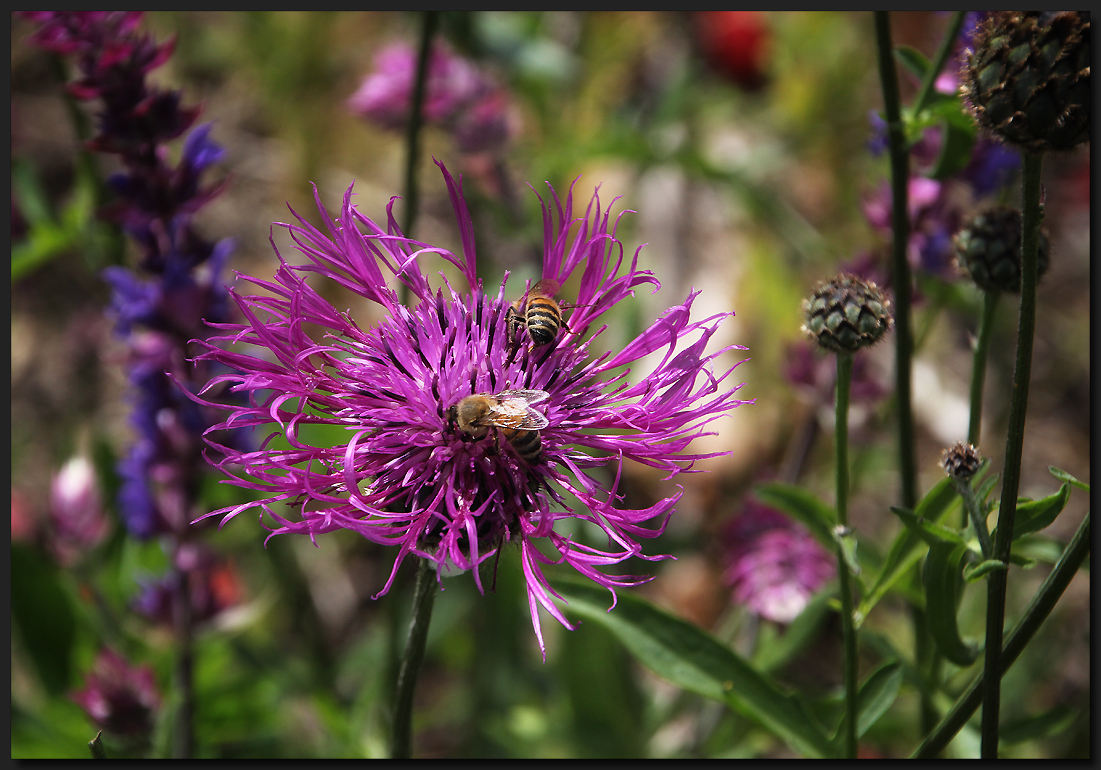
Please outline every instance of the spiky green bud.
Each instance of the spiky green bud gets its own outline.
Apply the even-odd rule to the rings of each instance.
[[[997,206],[982,211],[972,217],[954,237],[958,266],[967,272],[977,286],[985,291],[1020,292],[1021,278],[1022,218],[1020,210],[1010,206]],[[1037,258],[1038,277],[1043,275],[1048,267],[1049,241],[1042,230],[1039,235]]]
[[[878,341],[891,327],[890,301],[885,298],[874,283],[864,281],[854,276],[843,274],[817,286],[813,296],[802,303],[807,317],[803,330],[824,347],[838,353],[853,353]]]
[[[1090,18],[1088,12],[1034,12],[1005,11],[992,14],[977,30],[962,74],[964,95],[977,122],[1007,143],[1031,152],[1070,149],[1089,140],[1091,99],[1090,88]]]

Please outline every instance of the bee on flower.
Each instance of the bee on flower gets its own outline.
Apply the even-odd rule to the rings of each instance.
[[[643,285],[659,286],[652,273],[638,268],[638,249],[629,260],[616,236],[617,223],[595,193],[582,216],[575,216],[572,188],[565,201],[542,202],[545,230],[541,281],[572,288],[562,323],[571,330],[554,344],[514,347],[509,340],[513,293],[505,283],[488,292],[477,275],[473,228],[460,186],[440,164],[462,236],[459,255],[403,236],[389,208],[385,226],[359,212],[348,189],[336,218],[316,198],[324,230],[300,218],[285,227],[305,262],[297,265],[280,255],[274,279],[243,277],[268,293],[263,296],[229,290],[245,322],[217,324],[222,334],[205,341],[199,359],[219,362],[233,371],[212,378],[203,394],[225,387],[248,396],[232,406],[199,400],[229,413],[211,432],[230,427],[276,431],[286,442],[247,451],[214,443],[211,458],[238,485],[259,492],[257,500],[210,513],[226,520],[250,508],[272,518],[271,533],[317,535],[350,528],[372,542],[397,546],[394,568],[378,595],[386,594],[403,559],[412,553],[446,570],[470,570],[479,590],[484,590],[478,567],[507,543],[518,543],[533,625],[542,648],[539,606],[570,629],[543,572],[544,564],[566,564],[611,591],[648,579],[602,571],[633,556],[651,560],[637,541],[659,535],[681,495],[675,494],[641,510],[620,507],[619,485],[625,460],[660,469],[672,477],[712,454],[690,452],[692,439],[708,434],[708,425],[742,403],[731,380],[736,365],[717,369],[718,356],[740,345],[707,352],[708,341],[732,311],[692,321],[693,291],[617,353],[589,354],[590,341],[604,330],[601,317]],[[307,276],[327,277],[382,307],[385,318],[372,328],[363,328],[324,299],[306,280]],[[458,267],[468,286],[431,290],[422,264],[435,256]],[[556,522],[573,517],[589,521],[608,534],[603,548],[582,543],[555,530]],[[302,427],[311,424],[340,426],[347,438],[335,446],[314,445]],[[653,373],[632,382],[623,369],[651,353],[664,353]],[[397,276],[415,300],[412,308],[402,305],[386,278]],[[306,324],[326,330],[323,340],[306,335]],[[607,468],[610,485],[600,483],[597,468]]]

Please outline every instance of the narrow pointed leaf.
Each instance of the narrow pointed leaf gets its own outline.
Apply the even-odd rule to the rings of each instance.
[[[895,660],[881,666],[868,676],[860,687],[858,701],[857,736],[863,736],[890,707],[897,697],[903,678],[902,666]]]
[[[1090,485],[1082,482],[1067,472],[1054,466],[1049,466],[1049,471],[1055,478],[1069,483],[1087,492],[1090,492]]]
[[[924,79],[926,73],[931,65],[929,59],[922,53],[915,48],[907,45],[896,45],[894,49],[894,55],[902,65],[919,79]]]
[[[1039,500],[1018,503],[1012,531],[1014,541],[1045,528],[1053,522],[1065,506],[1069,498],[1070,490],[1069,482],[1064,482],[1058,492]],[[997,527],[991,537],[996,537]]]
[[[1079,715],[1079,711],[1063,705],[1058,705],[1048,711],[1038,715],[1004,722],[1000,730],[1000,740],[1002,744],[1016,743],[1053,736],[1062,733],[1074,723]]]
[[[682,688],[724,704],[770,731],[799,753],[813,757],[833,756],[834,749],[823,731],[794,696],[784,691],[746,660],[697,627],[660,609],[639,597],[622,592],[614,610],[608,612],[608,593],[595,585],[563,580],[555,582],[555,588],[568,603],[567,611],[574,616],[600,623],[610,630],[642,664],[658,675]]]

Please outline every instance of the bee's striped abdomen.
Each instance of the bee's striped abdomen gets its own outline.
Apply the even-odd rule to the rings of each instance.
[[[533,464],[538,461],[541,456],[541,439],[539,431],[515,430],[503,429],[504,434],[513,448],[522,459],[529,463]]]
[[[554,340],[561,324],[561,315],[557,301],[550,298],[537,296],[529,299],[526,310],[526,320],[529,333],[535,345],[545,345]]]

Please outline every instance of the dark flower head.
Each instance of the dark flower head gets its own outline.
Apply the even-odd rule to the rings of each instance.
[[[822,348],[839,353],[850,354],[876,343],[891,328],[893,321],[890,310],[891,303],[882,294],[874,283],[868,283],[852,275],[842,274],[818,285],[813,295],[803,302],[806,319],[803,331]]]
[[[317,200],[324,231],[297,216],[298,224],[283,225],[308,263],[294,266],[282,257],[274,279],[245,278],[268,293],[264,296],[231,292],[246,322],[217,324],[224,334],[204,342],[200,359],[218,361],[235,371],[212,378],[207,389],[225,385],[249,396],[247,405],[209,404],[231,412],[225,422],[211,428],[256,427],[269,436],[258,451],[240,451],[207,441],[225,456],[218,463],[235,484],[260,492],[258,501],[211,513],[228,519],[252,507],[275,521],[272,533],[318,534],[349,528],[371,541],[398,546],[394,569],[379,595],[388,591],[400,562],[411,553],[436,563],[442,571],[469,570],[482,590],[478,566],[506,542],[518,541],[533,623],[541,644],[538,607],[572,628],[556,605],[542,565],[566,564],[611,590],[646,578],[604,573],[600,569],[643,554],[637,539],[659,535],[680,494],[638,511],[618,506],[624,459],[677,475],[708,455],[689,452],[691,440],[705,434],[709,423],[741,404],[728,380],[737,365],[715,372],[716,358],[737,345],[706,353],[707,343],[730,312],[695,321],[689,319],[694,291],[619,352],[590,356],[590,341],[607,327],[593,328],[610,308],[657,279],[637,266],[638,252],[627,262],[611,216],[595,193],[582,216],[574,216],[572,189],[564,204],[552,191],[552,205],[544,204],[544,280],[565,287],[563,321],[547,345],[535,345],[528,333],[510,328],[508,311],[524,287],[487,293],[478,277],[472,223],[460,188],[441,165],[461,233],[461,255],[402,236],[389,208],[385,229],[359,212],[348,189],[337,220]],[[476,395],[497,397],[511,415],[528,415],[540,441],[508,431],[509,421],[465,430],[451,408]],[[382,307],[387,317],[367,330],[329,304],[306,280],[307,275],[330,279]],[[433,254],[457,267],[469,287],[432,290],[420,262]],[[607,533],[607,550],[583,544],[555,530],[555,522],[573,517],[590,522]],[[650,353],[662,358],[651,374],[630,380],[628,368]],[[401,280],[416,300],[412,309],[401,305],[386,276]],[[318,440],[315,425],[342,428],[346,436],[334,445]],[[326,331],[318,340],[306,334],[307,325]],[[218,343],[252,346],[245,349],[225,350]],[[508,395],[505,391],[523,391],[531,401]]]
[[[981,465],[982,459],[975,446],[962,442],[958,442],[952,447],[944,450],[942,454],[942,464],[947,475],[957,480],[968,481],[975,475]]]
[[[724,580],[731,587],[733,601],[774,622],[789,623],[800,614],[816,591],[836,574],[835,563],[830,554],[801,526],[774,509],[751,499],[746,502],[743,512],[731,521],[723,535],[727,547]]]
[[[97,726],[113,734],[128,737],[148,736],[152,732],[154,712],[160,707],[160,698],[155,685],[152,669],[147,666],[133,667],[124,659],[109,649],[104,649],[97,658],[92,671],[87,675],[84,689],[73,693],[70,697],[80,705]]]

